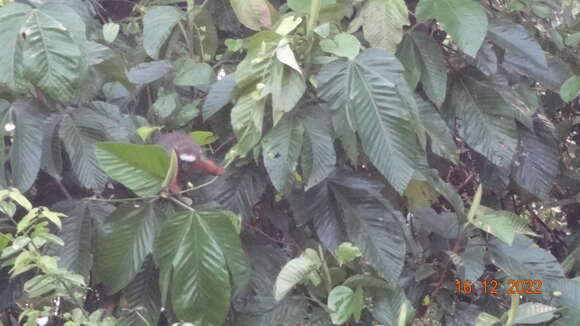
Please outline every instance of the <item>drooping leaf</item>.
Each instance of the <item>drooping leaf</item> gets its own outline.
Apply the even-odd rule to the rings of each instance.
[[[283,193],[287,191],[293,182],[292,178],[295,171],[303,142],[304,128],[302,120],[296,115],[287,116],[277,125],[266,134],[263,141],[263,152],[264,164],[272,182],[278,191]]]
[[[471,147],[483,155],[493,163],[501,167],[510,167],[517,148],[517,130],[512,109],[493,88],[471,78],[462,76],[454,79],[450,93],[450,99],[446,105],[454,112],[458,122],[459,128],[458,132],[461,138]]]
[[[65,6],[49,7],[45,10],[41,8],[30,11],[28,18],[21,27],[25,34],[24,52],[23,53],[25,70],[27,79],[56,101],[67,103],[72,98],[78,87],[80,78],[83,73],[83,49],[85,38],[84,32],[85,28],[84,24],[78,15],[69,7]],[[69,29],[69,24],[61,21],[63,15],[71,19],[75,19],[74,28],[80,29],[81,34]]]
[[[416,101],[418,106],[419,116],[421,120],[422,126],[431,139],[431,147],[434,153],[440,156],[448,159],[453,162],[457,162],[458,158],[458,154],[457,147],[453,138],[453,134],[439,112],[437,110],[432,104],[418,96],[415,96]]]
[[[21,3],[11,2],[0,9],[0,21],[2,21],[2,29],[0,29],[0,43],[4,45],[0,50],[0,85],[3,85],[14,91],[21,90],[24,88],[23,66],[22,55],[23,50],[20,35],[21,28],[29,17],[32,7]]]
[[[394,53],[403,36],[403,26],[409,25],[408,14],[408,10],[403,0],[369,0],[364,3],[359,14],[359,19],[355,18],[348,31],[356,31],[362,25],[365,38],[370,44],[373,47],[383,48]]]
[[[536,39],[527,31],[523,25],[517,24],[490,24],[488,28],[488,37],[495,43],[509,52],[513,53],[519,57],[524,58],[531,63],[546,69],[548,66],[545,53]]]
[[[247,220],[252,219],[254,215],[253,208],[255,204],[259,201],[266,188],[266,184],[267,180],[261,170],[251,166],[245,166],[243,167],[231,167],[227,169],[223,175],[210,185],[201,189],[204,198],[218,202],[221,206],[238,214]]]
[[[227,104],[231,100],[231,96],[236,84],[235,82],[234,75],[230,74],[219,80],[214,83],[205,99],[202,111],[202,115],[204,120],[208,120],[210,118]]]
[[[106,174],[100,168],[95,153],[95,143],[106,139],[103,131],[103,127],[98,122],[90,111],[75,110],[69,115],[64,116],[60,124],[59,131],[59,136],[63,143],[71,162],[73,171],[82,185],[86,188],[98,190],[103,188],[107,180]]]
[[[220,244],[211,232],[205,232],[210,229],[209,222],[201,215],[192,211],[182,211],[174,214],[166,219],[155,245],[155,262],[161,269],[161,279],[168,277],[172,280],[168,290],[171,298],[172,306],[177,318],[201,325],[211,325],[222,324],[229,309],[230,299],[230,284],[226,260]]]
[[[143,37],[144,41],[143,46],[150,57],[154,59],[160,59],[161,50],[165,43],[169,38],[173,30],[185,14],[177,7],[169,6],[159,6],[150,8],[147,10],[143,19]]]
[[[328,297],[328,306],[331,311],[330,315],[332,320],[335,325],[339,325],[348,321],[353,316],[355,321],[358,322],[364,305],[362,288],[358,288],[354,292],[351,288],[344,286],[338,286],[333,288]]]
[[[230,0],[230,3],[238,19],[242,24],[251,29],[257,31],[271,28],[278,13],[268,0]]]
[[[497,237],[511,246],[516,234],[522,234],[535,235],[530,229],[526,220],[508,211],[495,210],[482,206],[480,206],[478,211],[475,214],[475,218],[470,222],[476,227]]]
[[[450,34],[458,44],[460,49],[468,55],[475,57],[484,40],[488,27],[488,19],[485,11],[478,1],[472,0],[421,0],[416,9],[416,15],[419,22],[434,18],[445,27],[446,32]]]
[[[303,153],[301,157],[301,165],[306,183],[305,190],[307,191],[314,186],[326,178],[332,172],[335,167],[336,161],[336,155],[331,134],[329,116],[323,109],[323,107],[312,107],[304,121],[305,131],[305,137],[303,147]]]
[[[150,196],[156,194],[160,191],[167,172],[169,167],[169,157],[161,146],[155,145],[137,145],[121,143],[106,142],[97,143],[96,155],[102,169],[112,178],[126,186],[140,196]]]
[[[145,62],[137,65],[131,68],[127,74],[127,77],[130,82],[134,84],[141,85],[149,84],[162,78],[172,69],[172,65],[168,61],[164,60],[156,60],[158,61]]]
[[[354,120],[365,151],[371,161],[397,191],[402,193],[415,172],[423,168],[426,164],[424,153],[416,140],[416,136],[411,119],[411,112],[417,110],[410,91],[403,77],[403,68],[395,56],[381,49],[367,49],[353,61],[337,60],[324,66],[318,77],[319,86],[318,90],[319,96],[326,100],[332,110],[347,110],[347,116]]]
[[[537,115],[534,120],[534,131],[519,127],[520,139],[520,146],[513,169],[512,175],[517,184],[535,196],[544,200],[548,199],[556,176],[560,174],[560,159],[558,147],[554,133],[554,128],[551,122],[547,118],[542,115]]]
[[[10,156],[13,181],[14,185],[22,192],[28,191],[35,181],[41,165],[42,142],[43,132],[42,130],[43,114],[37,110],[33,102],[28,102],[18,101],[12,104],[13,108],[15,131],[13,143],[11,147]]]
[[[43,134],[42,157],[42,163],[41,168],[50,175],[58,180],[62,179],[63,162],[62,151],[62,144],[59,135],[59,126],[64,116],[63,114],[52,114],[44,122]]]
[[[321,262],[320,258],[315,250],[308,248],[298,257],[291,260],[283,266],[276,280],[274,287],[274,297],[276,301],[280,301],[298,284],[306,279],[310,273],[315,272],[321,267]]]
[[[159,217],[152,204],[139,205],[125,204],[118,207],[106,220],[109,225],[108,230],[98,244],[96,259],[96,270],[98,277],[103,283],[107,294],[112,294],[122,289],[130,283],[140,270],[148,255],[153,252],[153,244],[159,228]]]
[[[284,114],[292,110],[303,96],[306,89],[306,85],[302,76],[300,73],[281,62],[276,62],[273,66],[270,88],[272,89],[272,101],[274,125],[278,123]]]
[[[366,189],[364,179],[357,182],[355,178],[347,178],[343,176],[332,180],[331,189],[343,211],[343,219],[350,241],[361,250],[364,256],[382,277],[392,282],[397,283],[403,267],[406,249],[403,233],[399,222],[402,218],[401,213],[395,210],[385,201],[380,201],[372,190]],[[357,188],[361,185],[365,188]]]
[[[113,205],[103,202],[95,202],[85,201],[69,200],[56,203],[53,207],[53,210],[65,214],[67,217],[63,219],[63,225],[59,235],[64,242],[64,246],[55,246],[55,255],[59,257],[59,266],[75,273],[83,275],[87,280],[93,264],[93,256],[96,252],[94,245],[97,232],[96,227],[104,222],[105,218],[111,214],[115,209]]]
[[[160,316],[161,308],[159,282],[158,278],[159,274],[150,256],[145,262],[140,270],[132,281],[127,286],[123,291],[123,298],[127,301],[127,306],[123,309],[120,317],[118,321],[119,324],[130,326],[157,325]]]

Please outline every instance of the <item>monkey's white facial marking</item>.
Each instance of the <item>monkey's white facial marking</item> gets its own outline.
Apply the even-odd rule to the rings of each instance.
[[[195,155],[187,154],[181,154],[180,157],[180,159],[186,162],[195,162],[197,158]]]

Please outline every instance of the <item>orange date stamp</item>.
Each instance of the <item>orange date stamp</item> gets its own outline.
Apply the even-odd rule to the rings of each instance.
[[[506,280],[503,284],[499,281],[494,279],[489,280],[483,280],[479,282],[475,282],[468,280],[459,280],[455,281],[455,293],[457,294],[472,295],[476,290],[484,294],[497,294],[501,291],[504,291],[508,294],[539,294],[543,293],[542,288],[542,282],[539,280]]]

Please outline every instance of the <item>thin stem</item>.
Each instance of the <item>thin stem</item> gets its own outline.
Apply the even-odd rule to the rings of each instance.
[[[180,206],[184,208],[193,212],[196,212],[196,210],[190,206],[184,203],[178,199],[174,197],[169,197],[170,200]]]
[[[505,326],[512,326],[516,317],[517,313],[517,309],[519,306],[520,301],[519,296],[518,294],[512,294],[511,297],[511,303],[510,308],[508,312],[508,318],[505,324]]]
[[[322,262],[323,271],[326,279],[326,283],[327,291],[329,294],[332,288],[332,282],[331,277],[327,263],[325,258],[323,249],[321,245],[319,245],[319,252],[320,258]]]

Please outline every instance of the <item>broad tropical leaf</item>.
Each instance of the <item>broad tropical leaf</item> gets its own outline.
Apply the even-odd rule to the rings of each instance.
[[[120,206],[108,217],[107,222],[110,227],[98,244],[96,260],[96,269],[98,277],[103,283],[107,294],[112,294],[120,290],[129,284],[141,269],[146,259],[153,251],[153,244],[159,229],[160,220],[156,211],[152,204],[139,205],[125,204]]]
[[[0,8],[0,21],[2,21],[2,27],[0,30],[0,43],[4,45],[0,50],[0,85],[4,85],[13,90],[22,90],[24,86],[23,73],[23,61],[22,54],[23,50],[21,41],[20,32],[32,9],[31,7],[25,4],[12,2]]]
[[[231,101],[231,96],[234,90],[235,86],[235,82],[234,75],[230,74],[219,80],[214,83],[205,99],[202,111],[202,115],[204,120],[208,120],[210,118],[227,104]]]
[[[411,120],[417,109],[409,89],[403,77],[403,68],[395,56],[381,49],[368,49],[352,61],[341,59],[324,66],[318,76],[319,87],[318,91],[320,96],[327,101],[332,110],[347,110],[347,117],[354,120],[365,152],[372,162],[398,192],[402,193],[415,172],[424,168],[426,164],[424,151],[419,146]]]
[[[330,315],[334,324],[339,325],[348,321],[353,316],[355,321],[358,322],[364,305],[362,288],[358,288],[354,292],[351,288],[344,286],[338,286],[333,288],[328,297],[328,306],[331,311]]]
[[[516,234],[522,234],[535,235],[530,229],[526,220],[508,211],[495,210],[481,205],[480,207],[471,223],[478,228],[495,236],[510,245],[512,244]]]
[[[41,165],[42,141],[43,133],[42,129],[43,118],[43,114],[37,110],[34,102],[27,102],[19,101],[14,103],[12,108],[14,116],[15,133],[13,143],[10,154],[12,174],[14,185],[22,192],[28,191],[35,181]]]
[[[354,177],[349,178],[341,177],[332,180],[331,187],[339,205],[343,211],[343,219],[350,241],[361,250],[364,256],[382,277],[394,283],[398,282],[404,263],[406,248],[400,223],[402,217],[401,213],[395,210],[385,201],[377,199],[377,195],[365,185],[364,179],[357,181]]]
[[[159,274],[153,262],[153,258],[148,258],[143,265],[141,269],[136,276],[127,286],[123,291],[124,297],[127,303],[127,307],[122,312],[118,322],[120,324],[130,326],[157,325],[162,310],[160,299],[161,296],[159,286]]]
[[[547,69],[548,65],[545,53],[536,39],[527,31],[523,25],[517,24],[491,24],[488,28],[488,37],[495,43],[509,52],[513,53],[519,57],[524,58],[531,64]]]
[[[93,256],[96,251],[94,244],[97,233],[96,227],[102,224],[107,216],[108,216],[116,209],[113,205],[103,202],[95,202],[70,200],[56,203],[53,207],[54,211],[64,213],[67,217],[63,219],[63,225],[59,235],[64,242],[64,246],[54,246],[55,253],[59,258],[59,266],[75,273],[82,274],[87,280],[93,264]]]
[[[272,182],[278,191],[284,193],[288,191],[293,182],[293,174],[296,170],[298,160],[303,142],[304,128],[302,119],[297,115],[287,116],[277,125],[267,133],[263,141],[263,152],[264,164]]]
[[[222,324],[229,309],[230,294],[231,290],[226,258],[222,250],[222,246],[210,231],[211,229],[210,222],[203,216],[196,211],[182,211],[174,214],[166,219],[155,246],[155,262],[161,269],[161,279],[168,277],[172,280],[169,289],[173,310],[179,319],[203,326]]]
[[[44,123],[42,153],[42,164],[41,168],[50,175],[55,178],[60,180],[62,177],[63,164],[62,145],[59,135],[59,126],[65,115],[58,113],[49,116]]]
[[[72,164],[73,171],[79,180],[82,186],[89,189],[102,190],[107,180],[106,174],[100,168],[95,153],[95,143],[105,140],[105,135],[103,132],[103,126],[100,124],[93,113],[87,110],[76,110],[64,116],[59,126],[59,136],[63,143]]]
[[[551,122],[542,115],[537,115],[534,120],[534,130],[532,131],[524,128],[520,128],[520,147],[514,163],[513,173],[513,177],[517,184],[535,196],[544,200],[548,200],[556,176],[560,174],[560,160],[558,147]]]
[[[454,78],[450,93],[450,99],[447,104],[449,109],[454,113],[458,121],[458,133],[465,142],[492,162],[500,167],[510,167],[517,148],[517,129],[513,111],[510,105],[502,99],[499,93],[492,88],[472,78],[465,76]]]
[[[421,0],[418,5],[416,11],[417,20],[422,21],[433,18],[443,25],[448,33],[452,36],[459,46],[462,51],[471,56],[475,57],[485,38],[488,27],[488,19],[485,11],[478,1],[472,0]]]
[[[415,96],[418,107],[419,115],[421,122],[421,124],[425,131],[430,136],[431,142],[431,148],[434,153],[440,156],[448,159],[453,162],[457,162],[458,158],[458,153],[453,134],[444,120],[441,115],[433,105],[419,96]]]
[[[110,176],[130,189],[140,196],[150,196],[159,193],[162,189],[163,182],[169,167],[169,157],[165,151],[161,146],[153,145],[137,145],[121,143],[105,142],[97,143],[96,155],[100,163],[101,168]]]
[[[165,43],[169,38],[172,32],[184,15],[182,11],[176,7],[168,6],[159,6],[157,7],[153,7],[147,10],[143,19],[143,35],[144,41],[143,46],[150,57],[154,59],[160,59],[161,50]]]
[[[321,261],[316,251],[308,247],[300,256],[294,259],[290,260],[287,264],[283,266],[276,280],[274,287],[274,298],[278,301],[282,300],[294,287],[307,278],[310,273],[316,272],[322,266]]]
[[[305,135],[303,147],[303,152],[301,158],[301,165],[304,179],[306,180],[305,190],[308,190],[322,181],[334,170],[336,163],[336,155],[331,134],[330,123],[330,117],[324,109],[324,107],[311,107],[307,114],[304,122],[305,130]]]

